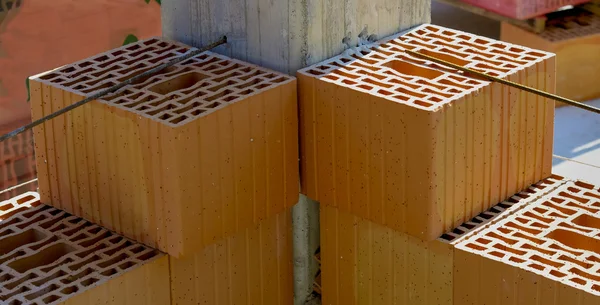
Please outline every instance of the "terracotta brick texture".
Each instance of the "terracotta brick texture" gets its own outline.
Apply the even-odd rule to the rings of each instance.
[[[448,68],[409,55],[402,50],[409,49],[469,67],[473,69],[550,92],[555,92],[555,58],[551,54],[432,25],[423,25],[404,35],[352,51],[298,72],[300,115],[302,192],[312,199],[424,240],[432,240],[531,184],[550,176],[553,138],[554,102],[513,88],[469,77]]]
[[[558,95],[579,101],[586,101],[600,97],[600,88],[595,80],[600,73],[600,16],[581,10],[572,10],[547,22],[545,31],[540,34],[534,34],[525,29],[506,23],[501,24],[501,40],[557,54],[556,65],[557,72],[556,81]]]
[[[177,257],[186,253],[194,253],[203,247],[279,213],[296,203],[298,198],[298,134],[296,84],[295,78],[212,53],[206,52],[123,89],[117,93],[74,110],[35,129],[34,133],[41,198],[43,202],[90,220],[126,236],[157,248]],[[128,45],[31,78],[31,98],[33,118],[37,119],[128,78],[173,59],[189,50],[188,46],[154,38]]]
[[[563,185],[526,206],[513,214],[478,232],[467,240],[463,240],[456,245],[455,263],[455,304],[481,304],[490,300],[502,300],[502,304],[520,305],[531,304],[599,304],[600,297],[600,188],[581,181],[568,181]]]
[[[454,287],[457,283],[457,276],[462,274],[455,271],[456,245],[482,229],[490,226],[504,217],[511,214],[565,183],[561,177],[554,176],[529,187],[432,241],[424,241],[365,219],[326,205],[321,205],[321,284],[323,304],[332,305],[394,304],[429,305],[458,305],[467,303],[456,302],[454,295]],[[466,285],[474,285],[467,275],[459,279]]]
[[[0,191],[19,185],[32,180],[36,178],[36,167],[34,155],[33,140],[32,132],[28,131],[20,134],[0,144]],[[7,200],[19,194],[29,191],[35,191],[37,187],[37,183],[31,183],[15,189],[11,191],[0,193],[0,200]]]
[[[62,211],[40,203],[38,194],[30,192],[0,203],[0,303],[13,305],[86,304],[111,304],[115,305],[138,304],[149,304],[164,305],[170,302],[168,257],[163,253],[113,233],[104,228]]]
[[[170,257],[170,261],[172,296],[172,305],[225,304],[291,305],[293,301],[293,275],[291,214],[289,209],[281,213],[262,221],[259,225],[242,230],[231,236],[207,247],[203,250],[195,254],[179,258]]]
[[[581,4],[582,3],[589,2],[589,0],[462,0],[462,1],[511,18],[523,20],[544,15],[545,14],[553,12],[564,6]]]

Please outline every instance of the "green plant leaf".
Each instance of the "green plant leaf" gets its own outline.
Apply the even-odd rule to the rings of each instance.
[[[161,5],[161,1],[163,0],[155,0],[155,2],[156,2],[160,5]]]
[[[150,2],[150,0],[145,0],[146,4],[149,4]]]
[[[123,43],[123,46],[128,44],[133,43],[138,41],[138,39],[135,35],[131,34],[129,34],[125,39]]]
[[[27,77],[26,80],[27,97],[27,102],[31,101],[30,100],[30,90],[29,77]]]

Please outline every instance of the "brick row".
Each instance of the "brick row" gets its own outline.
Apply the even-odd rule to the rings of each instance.
[[[472,304],[455,302],[454,288],[457,284],[457,277],[463,274],[470,274],[468,270],[455,271],[456,252],[455,247],[481,230],[522,209],[546,194],[566,183],[561,176],[552,176],[516,194],[432,241],[424,241],[404,233],[396,231],[339,209],[325,205],[321,205],[321,283],[323,304],[334,305],[388,304],[435,305]],[[469,285],[474,283],[464,275],[461,284]]]
[[[497,298],[506,300],[505,304],[569,304],[574,300],[579,300],[578,304],[597,304],[600,300],[600,187],[580,181],[569,181],[554,190],[491,226],[479,231],[467,240],[463,240],[456,245],[457,263],[454,270],[460,275],[455,285],[455,302],[462,304],[480,304],[485,300]]]
[[[30,192],[0,203],[0,303],[13,305],[80,304],[170,304],[168,257],[165,254],[112,232],[95,224],[52,207],[40,203],[38,193]]]
[[[35,129],[36,155],[42,201],[99,224],[126,236],[157,248],[177,257],[198,252],[206,245],[211,244],[283,211],[298,201],[298,160],[296,82],[294,78],[210,52],[206,52],[125,88],[114,94],[74,110]],[[185,45],[154,38],[122,47],[31,78],[31,98],[33,119],[39,118],[130,77],[169,61],[190,49]]]
[[[298,72],[300,115],[302,192],[325,205],[332,206],[423,240],[432,240],[529,185],[551,175],[553,132],[554,102],[520,90],[462,75],[448,68],[407,54],[403,50],[410,49],[493,75],[549,92],[555,92],[555,57],[551,54],[432,25],[424,25],[408,33],[371,46],[349,51],[339,56],[302,70]]]

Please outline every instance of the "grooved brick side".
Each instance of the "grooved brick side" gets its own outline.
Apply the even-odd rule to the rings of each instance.
[[[462,1],[491,11],[511,18],[523,20],[544,15],[558,10],[559,8],[570,5],[575,5],[587,2],[590,0],[462,0]]]
[[[412,57],[402,50],[407,48],[546,91],[554,92],[554,55],[432,25],[423,25],[407,34],[340,56],[298,72],[300,115],[302,192],[312,199],[424,240],[432,240],[504,199],[551,174],[554,102],[516,89],[464,76],[449,69],[424,60]]]
[[[9,200],[0,202],[0,303],[13,305],[98,304],[124,305],[129,304],[149,304],[164,305],[170,302],[168,257],[163,253],[113,233],[104,228],[62,211],[40,203],[38,193],[29,192]]]
[[[533,202],[513,214],[478,232],[467,240],[463,240],[457,244],[455,253],[457,262],[455,270],[460,276],[456,278],[455,304],[480,304],[486,300],[503,300],[502,304],[524,305],[529,304],[598,304],[600,300],[600,187],[591,185],[581,181],[569,181]]]
[[[298,201],[298,163],[296,80],[291,77],[212,53],[207,52],[166,69],[161,73],[124,88],[117,93],[74,110],[35,129],[36,152],[42,201],[92,221],[124,235],[177,256],[194,252],[229,235],[283,211]],[[37,119],[129,77],[168,61],[190,49],[186,46],[158,39],[149,39],[125,46],[35,77],[31,79],[31,98],[33,118]]]
[[[557,74],[556,78],[557,94],[564,97],[580,101],[586,101],[600,97],[600,88],[597,84],[596,77],[600,71],[600,17],[585,11],[576,10],[567,15],[548,21],[545,31],[540,34],[535,34],[516,26],[506,23],[501,24],[501,40],[551,52],[557,54],[556,64]]]
[[[234,304],[291,305],[293,301],[293,282],[291,213],[289,209],[263,221],[257,226],[240,231],[229,237],[205,248],[201,252],[180,258],[170,257],[172,297],[172,305],[212,304],[217,305]]]
[[[5,190],[36,178],[36,167],[34,153],[32,131],[27,131],[16,136],[1,143],[0,150],[0,190]],[[19,194],[29,191],[34,191],[38,183],[31,183],[7,192],[0,193],[0,200],[7,200]]]
[[[337,305],[390,304],[433,305],[460,305],[454,301],[453,288],[455,284],[454,262],[455,258],[455,245],[484,228],[503,218],[563,184],[562,177],[554,176],[532,186],[484,212],[469,221],[446,233],[436,240],[424,241],[326,205],[321,205],[321,283],[323,304]]]

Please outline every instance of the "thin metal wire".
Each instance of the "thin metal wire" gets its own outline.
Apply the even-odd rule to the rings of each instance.
[[[600,115],[600,109],[583,103],[572,100],[540,90],[506,80],[496,77],[488,75],[484,73],[436,58],[422,53],[406,49],[405,52],[411,55],[418,57],[443,65],[465,72],[469,74],[475,75],[493,82],[497,82],[506,85],[544,97],[568,104]]]
[[[19,188],[26,185],[36,182],[38,179],[36,178],[31,180],[30,180],[26,182],[16,185],[6,189],[0,191],[0,194],[3,194]]]
[[[583,162],[568,158],[557,155],[554,154],[553,157],[559,159],[566,161],[572,162],[588,166],[593,168],[600,169],[600,166],[587,163]]]
[[[188,59],[223,44],[227,43],[227,37],[225,36],[217,41],[205,47],[199,49],[193,48],[181,56],[174,59],[164,64],[158,66],[145,72],[132,77],[108,89],[101,91],[51,114],[26,125],[19,128],[0,137],[0,143],[19,134],[35,127],[72,110],[98,99],[108,94],[113,93],[126,86],[142,78],[158,73],[166,68]]]

